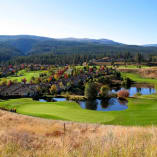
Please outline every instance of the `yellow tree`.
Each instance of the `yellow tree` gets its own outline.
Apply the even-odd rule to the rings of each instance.
[[[57,90],[57,86],[55,84],[51,86],[50,91],[51,94],[56,94]]]

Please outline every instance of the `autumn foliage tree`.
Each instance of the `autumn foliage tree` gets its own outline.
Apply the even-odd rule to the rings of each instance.
[[[11,80],[9,80],[7,86],[11,86],[13,83]]]
[[[24,79],[21,80],[25,85],[27,81],[25,77]]]
[[[50,93],[52,94],[56,94],[57,90],[57,89],[56,85],[52,85],[50,89]]]

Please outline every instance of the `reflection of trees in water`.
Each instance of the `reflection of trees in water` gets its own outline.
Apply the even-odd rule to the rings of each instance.
[[[141,88],[136,88],[137,92],[137,93],[141,93],[142,88],[141,90]]]
[[[97,104],[98,104],[96,100],[87,100],[85,106],[86,104],[86,109],[95,110],[97,109]]]
[[[129,89],[130,89],[131,85],[132,84],[126,84],[125,83],[124,88]]]
[[[152,94],[153,92],[152,93],[152,88],[149,88],[149,93]]]
[[[108,100],[102,100],[101,103],[102,108],[107,108],[109,105]]]
[[[125,105],[126,106],[128,102],[127,100],[119,99],[118,100],[119,104],[121,105]]]
[[[114,89],[116,92],[120,90],[121,88],[122,87],[118,86],[115,88]]]

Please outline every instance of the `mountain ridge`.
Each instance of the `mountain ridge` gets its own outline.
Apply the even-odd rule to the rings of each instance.
[[[97,54],[101,53],[106,54],[106,53],[110,54],[115,53],[127,53],[125,52],[135,53],[139,52],[144,53],[153,53],[157,54],[157,47],[150,46],[130,45],[125,44],[113,41],[114,40],[104,39],[99,39],[79,38],[57,38],[59,39],[53,38],[30,35],[0,35],[0,57],[1,55],[0,61],[4,60],[8,60],[14,57],[19,56],[38,55],[42,55],[47,53],[60,54],[70,54],[68,53],[77,54]]]

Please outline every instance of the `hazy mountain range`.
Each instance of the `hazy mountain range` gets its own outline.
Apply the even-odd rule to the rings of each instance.
[[[83,53],[89,52],[87,53],[94,52],[104,52],[120,51],[125,52],[123,51],[130,52],[138,52],[136,51],[143,52],[150,52],[157,53],[157,44],[139,46],[133,45],[128,45],[110,40],[106,39],[95,39],[81,38],[83,39],[75,38],[65,38],[59,39],[44,37],[29,35],[14,35],[16,36],[1,35],[0,38],[0,61],[3,60],[8,60],[12,58],[12,57],[38,54],[49,53],[79,53],[85,52]]]

